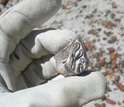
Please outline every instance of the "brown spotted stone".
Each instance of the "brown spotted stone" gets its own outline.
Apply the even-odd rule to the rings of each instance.
[[[110,53],[115,52],[115,49],[113,48],[108,48],[108,49]]]
[[[101,22],[102,26],[105,26],[109,23],[107,21],[103,21]]]
[[[110,104],[113,105],[117,104],[116,103],[115,101],[108,98],[106,98],[105,101]]]
[[[96,31],[97,30],[92,29],[90,30],[89,30],[88,34],[93,34],[93,35],[97,34]]]
[[[124,86],[120,83],[116,82],[115,85],[122,91],[124,91]]]
[[[91,41],[87,41],[89,42],[85,42],[85,46],[87,47],[91,47],[93,42]]]
[[[91,21],[90,20],[89,25],[92,25],[97,22],[95,21]]]
[[[120,14],[121,12],[120,11],[116,11],[116,14]]]
[[[120,78],[120,77],[121,76],[117,75],[113,78],[115,78],[115,82],[119,82]]]
[[[106,62],[105,63],[105,58],[104,58],[100,60],[99,64],[102,66],[104,66]]]
[[[121,105],[120,101],[118,101],[118,105]]]
[[[96,103],[95,102],[95,107],[101,107],[100,104]]]
[[[115,2],[112,2],[112,8],[117,8],[117,6]]]
[[[115,60],[117,58],[117,54],[113,53],[110,53],[110,56],[111,60]]]

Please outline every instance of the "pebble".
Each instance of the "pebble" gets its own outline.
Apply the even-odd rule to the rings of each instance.
[[[120,11],[116,11],[116,14],[120,14],[121,12]]]
[[[89,42],[85,42],[85,45],[87,48],[92,46],[93,42],[91,41],[87,41]]]
[[[103,103],[102,102],[101,107],[106,107],[106,105],[107,104]]]
[[[112,2],[112,8],[117,8],[117,6],[115,2]]]
[[[113,69],[117,68],[117,66],[116,62],[113,62],[111,66],[111,69]]]
[[[114,19],[116,15],[113,13],[111,15],[112,20],[113,19]]]
[[[105,101],[110,104],[113,105],[117,104],[116,103],[115,101],[108,98],[106,98]]]
[[[89,24],[90,26],[96,23],[97,22],[93,20],[89,22]]]
[[[120,77],[121,76],[117,75],[113,78],[115,78],[115,82],[119,82],[120,78]]]
[[[103,21],[102,20],[101,25],[107,28],[108,29],[112,29],[112,28],[117,26],[117,24],[113,23],[110,21]]]
[[[105,26],[109,23],[106,21],[102,21],[101,24],[103,26]]]
[[[107,32],[108,31],[104,31],[104,34],[109,37],[110,36],[113,34],[111,31]]]
[[[124,100],[121,102],[124,103]]]
[[[117,48],[117,51],[122,51],[122,49],[119,45]]]
[[[115,53],[110,53],[110,56],[111,60],[115,60],[117,58],[117,54]]]
[[[120,22],[121,20],[122,19],[116,18],[115,21]]]
[[[121,104],[118,100],[118,105],[122,105]]]
[[[94,15],[92,14],[90,14],[86,16],[85,19],[90,19],[94,17]]]
[[[97,103],[96,102],[95,107],[101,107],[101,105]]]
[[[93,34],[93,35],[97,34],[96,31],[97,30],[92,29],[90,30],[89,30],[88,34]]]
[[[104,58],[100,60],[99,64],[102,66],[104,66],[106,64],[105,59],[106,58]]]
[[[115,85],[122,91],[124,91],[124,86],[120,83],[116,82]]]
[[[117,39],[115,38],[111,38],[109,41],[108,39],[108,43],[113,44],[111,43],[115,43]]]
[[[111,53],[115,52],[115,49],[113,48],[108,48],[109,52]]]
[[[107,16],[112,12],[110,10],[107,10],[105,16]]]

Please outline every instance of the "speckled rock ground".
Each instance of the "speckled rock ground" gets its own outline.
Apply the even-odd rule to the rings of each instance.
[[[43,28],[52,27],[63,29],[69,29],[71,30],[82,37],[86,45],[87,49],[87,53],[90,60],[89,66],[88,69],[96,70],[103,73],[105,76],[107,80],[107,88],[106,97],[107,98],[94,101],[91,102],[84,106],[85,107],[124,107],[124,0],[67,0],[63,0],[63,4],[61,9],[60,10],[54,17],[44,24],[40,26],[39,27],[39,28]],[[22,0],[10,0],[6,5],[0,4],[1,14],[7,9]]]

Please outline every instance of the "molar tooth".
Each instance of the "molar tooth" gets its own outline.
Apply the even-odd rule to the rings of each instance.
[[[88,64],[88,58],[86,54],[86,49],[82,39],[81,38],[81,37],[78,38],[74,40],[70,43],[62,50],[57,54],[59,55],[56,55],[55,59],[61,60],[59,62],[67,66],[64,66],[65,71],[67,75],[70,75],[71,72],[76,75],[76,74],[80,74],[80,73],[84,72],[84,71],[86,68]],[[59,67],[59,64],[58,65]],[[68,72],[70,73],[67,73]]]

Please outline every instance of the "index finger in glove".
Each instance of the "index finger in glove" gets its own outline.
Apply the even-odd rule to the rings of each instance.
[[[28,35],[31,31],[34,28],[42,24],[50,18],[57,12],[60,7],[61,3],[61,0],[24,0],[18,4],[11,9],[9,10],[0,17],[0,54],[0,74],[3,78],[9,89],[14,89],[14,82],[13,78],[14,78],[11,71],[10,66],[8,63],[10,54],[13,52],[16,46],[20,41],[22,39]]]
[[[15,48],[15,47],[19,42],[22,38],[26,37],[31,31],[31,30],[37,26],[41,25],[42,24],[53,16],[58,10],[60,8],[61,0],[26,0],[21,2],[11,9],[0,18],[0,32],[2,36],[0,38],[2,42],[1,45],[4,44],[4,47],[3,54],[0,55],[1,58],[2,56],[2,59],[6,58],[6,60],[3,60],[8,62],[9,57],[7,60],[6,56],[7,57],[12,53]]]

